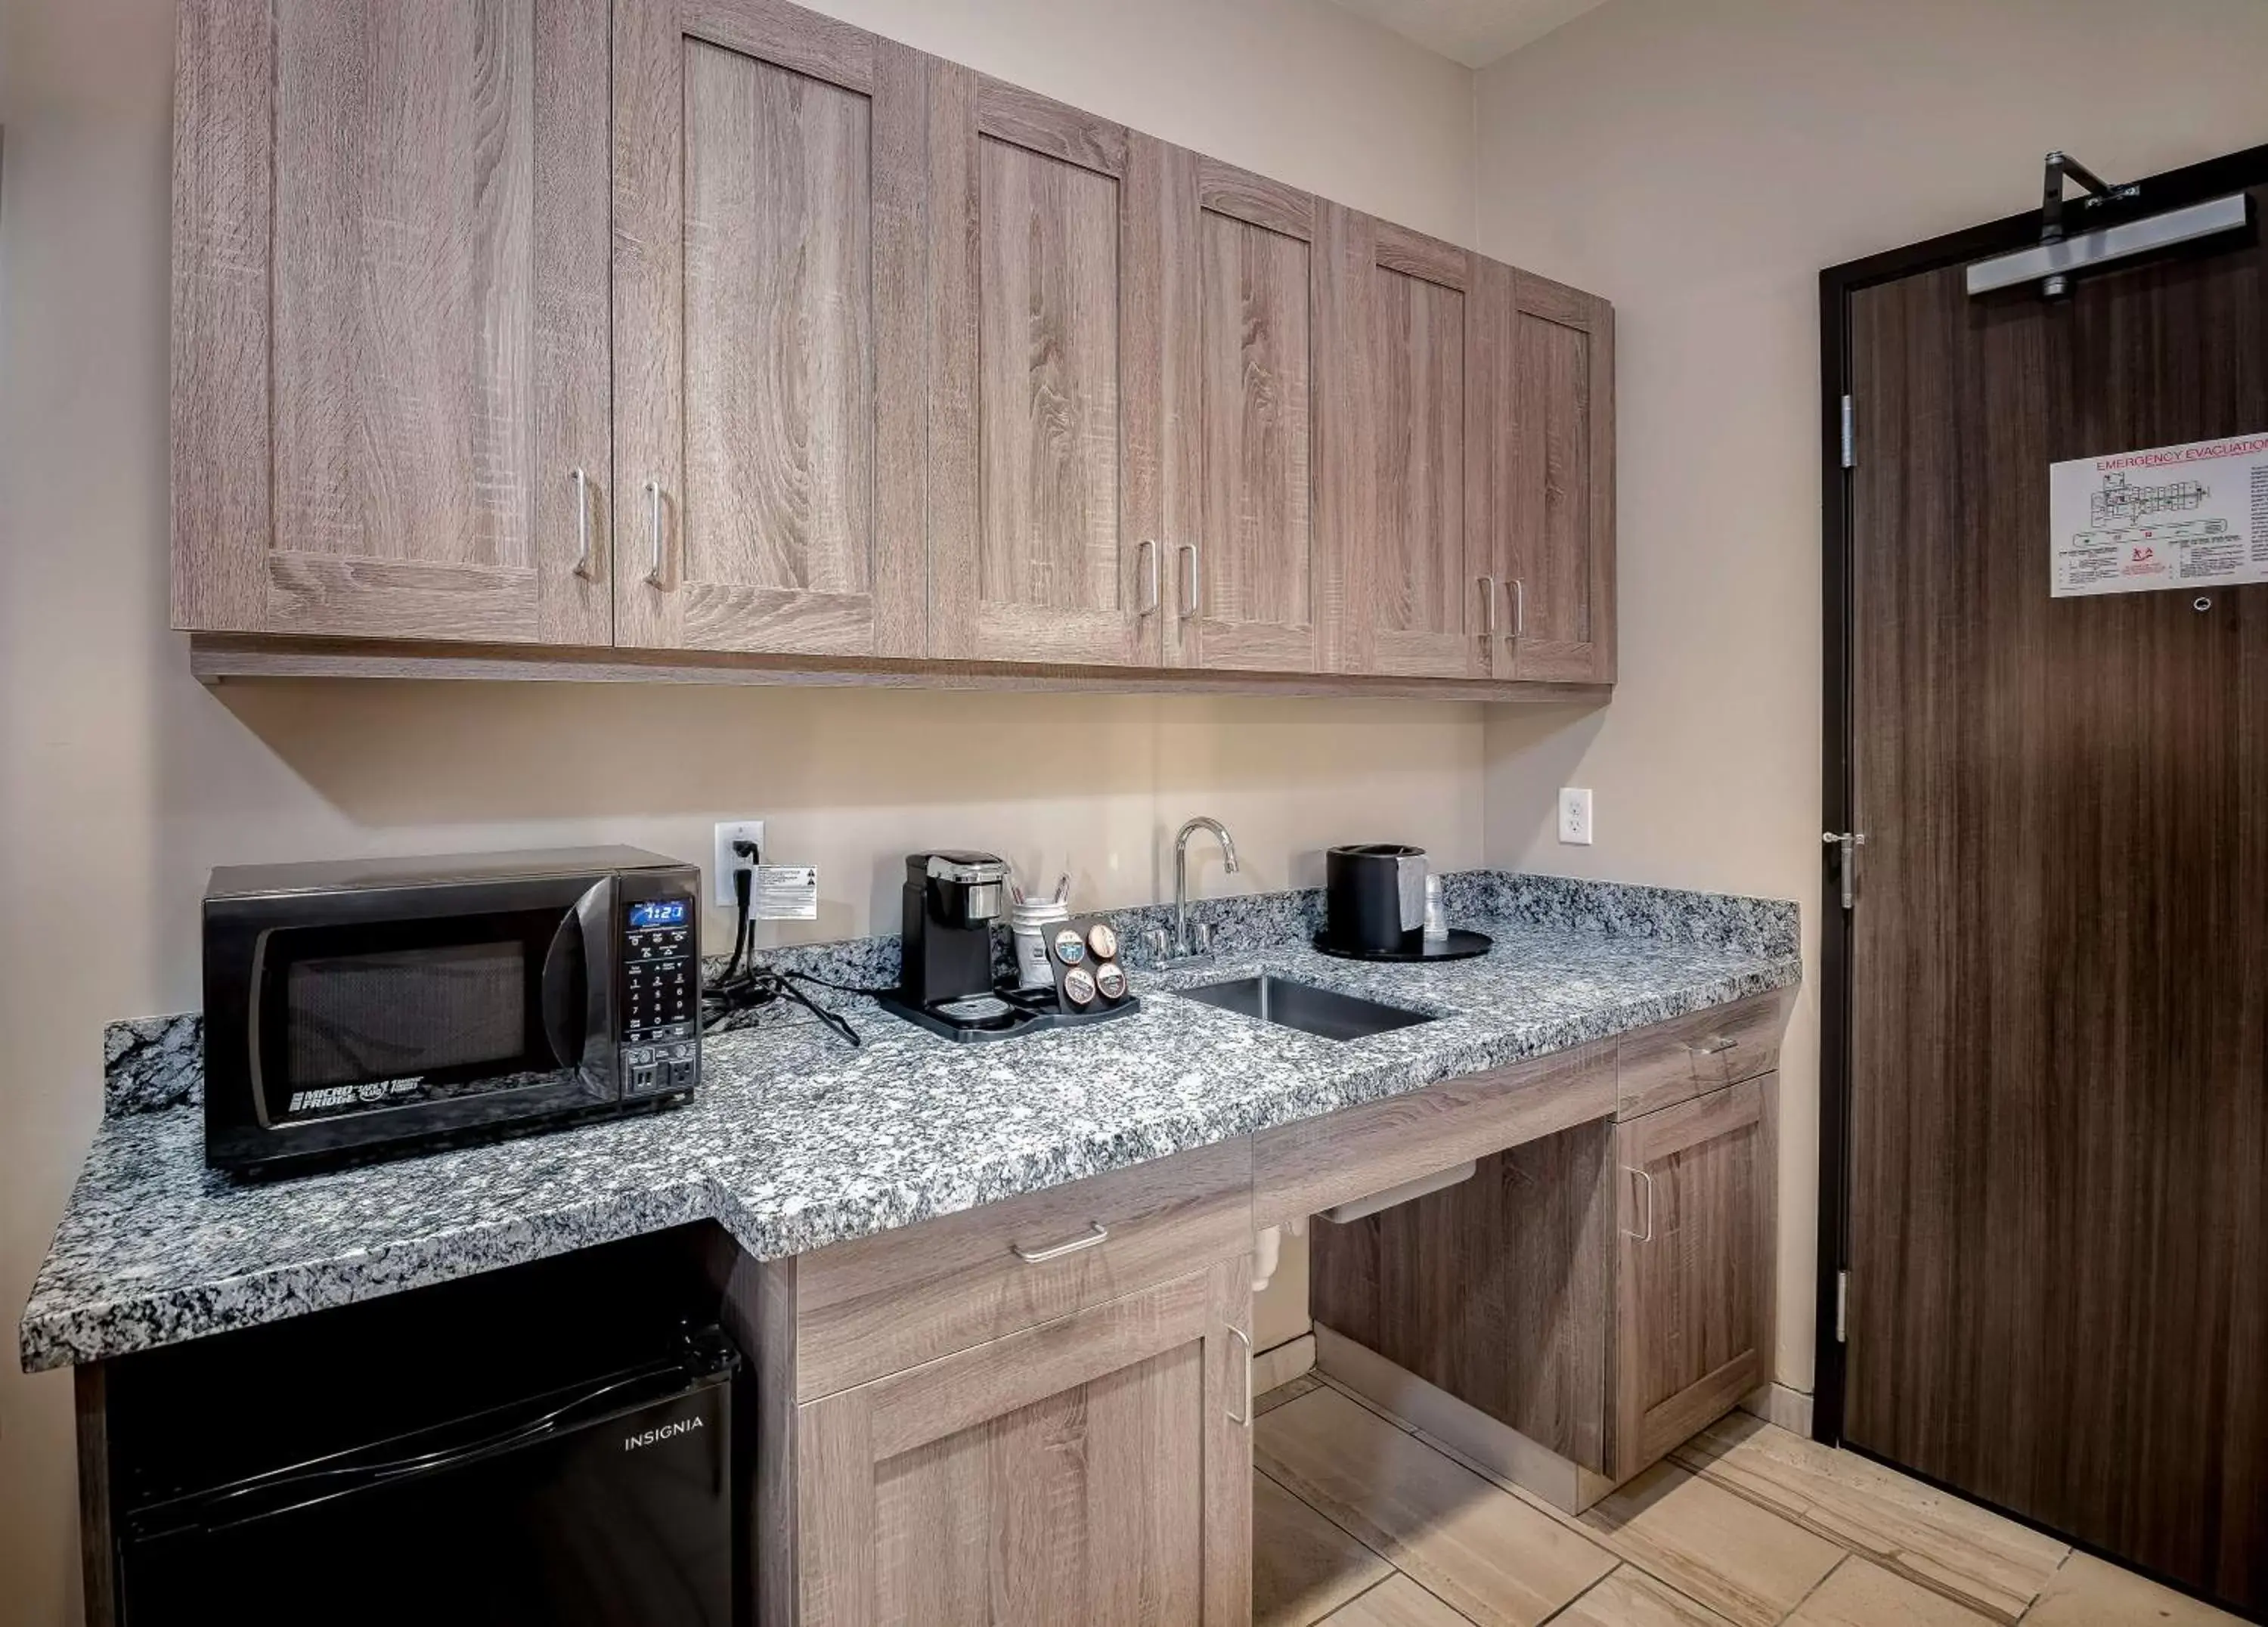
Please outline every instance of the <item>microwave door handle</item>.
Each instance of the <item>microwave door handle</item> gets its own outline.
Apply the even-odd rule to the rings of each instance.
[[[593,971],[593,939],[604,945],[603,927],[590,917],[610,917],[611,881],[601,881],[584,894],[572,911],[563,917],[546,953],[541,976],[541,1018],[556,1066],[564,1069],[580,1067],[590,1035],[590,992]]]
[[[571,915],[562,918],[546,953],[541,975],[541,1019],[556,1066],[564,1069],[579,1066],[585,1035],[578,1018],[585,1005],[584,988],[586,973],[583,961],[582,936],[576,918]]]

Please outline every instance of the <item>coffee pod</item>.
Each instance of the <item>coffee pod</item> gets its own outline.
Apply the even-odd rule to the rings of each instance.
[[[1096,990],[1096,979],[1083,968],[1074,968],[1065,975],[1063,984],[1064,992],[1074,1005],[1085,1006],[1094,999]]]
[[[1101,993],[1107,999],[1116,1001],[1124,995],[1127,984],[1124,971],[1114,961],[1108,961],[1096,967],[1094,976],[1095,983]]]

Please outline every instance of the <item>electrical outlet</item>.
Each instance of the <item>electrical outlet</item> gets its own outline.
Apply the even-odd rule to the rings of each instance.
[[[1558,813],[1558,841],[1564,844],[1591,845],[1594,840],[1593,794],[1590,789],[1562,788],[1559,792]]]
[[[752,869],[758,861],[744,858],[733,852],[733,843],[744,840],[755,843],[761,853],[763,841],[764,822],[761,820],[716,823],[712,892],[713,903],[730,909],[738,904],[733,877],[735,869]]]

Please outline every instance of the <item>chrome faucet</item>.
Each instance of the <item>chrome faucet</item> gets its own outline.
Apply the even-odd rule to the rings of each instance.
[[[1177,832],[1174,846],[1174,953],[1182,957],[1204,953],[1210,949],[1210,925],[1201,925],[1194,939],[1188,915],[1187,850],[1190,836],[1201,829],[1211,832],[1221,844],[1226,872],[1236,873],[1240,868],[1236,848],[1228,829],[1219,821],[1204,815],[1189,819]]]

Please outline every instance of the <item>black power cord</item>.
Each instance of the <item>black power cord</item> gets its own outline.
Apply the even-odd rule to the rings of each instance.
[[[752,902],[753,866],[760,856],[754,843],[744,840],[734,843],[735,855],[750,862],[733,872],[737,911],[733,948],[725,969],[715,984],[703,988],[703,1033],[711,1031],[731,1017],[784,999],[802,1006],[855,1048],[863,1043],[860,1034],[843,1015],[821,1005],[794,985],[797,981],[844,992],[872,993],[795,972],[757,968],[748,963],[753,937]]]

